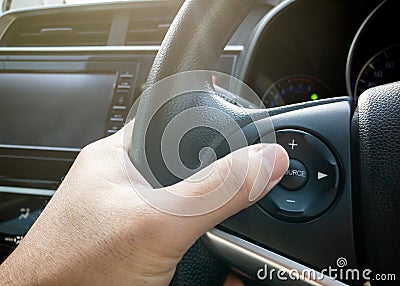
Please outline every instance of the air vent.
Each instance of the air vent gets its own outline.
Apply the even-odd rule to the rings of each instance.
[[[73,13],[75,14],[66,13],[54,15],[45,15],[25,17],[16,20],[8,30],[0,42],[0,46],[16,47],[55,46],[98,46],[107,45],[113,14],[109,12],[97,11],[94,13]]]
[[[126,40],[126,45],[159,45],[162,41],[177,12],[177,6],[166,6],[161,9],[141,9],[139,14],[138,11],[133,11],[131,18],[127,35]]]

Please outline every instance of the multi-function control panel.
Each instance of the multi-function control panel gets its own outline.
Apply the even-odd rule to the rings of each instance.
[[[290,166],[282,180],[264,199],[259,202],[260,206],[271,215],[281,220],[288,221],[307,221],[316,218],[329,208],[337,196],[339,184],[339,168],[338,163],[334,155],[328,146],[315,136],[303,131],[287,129],[276,132],[276,141],[288,152],[290,160]]]

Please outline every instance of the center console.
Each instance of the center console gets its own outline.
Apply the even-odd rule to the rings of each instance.
[[[0,141],[0,262],[5,259],[18,244],[37,218],[58,187],[82,148],[92,142],[117,132],[123,125],[130,107],[143,90],[146,79],[158,47],[136,47],[131,47],[50,48],[0,48],[0,128],[1,132]],[[231,75],[234,71],[235,64],[241,47],[228,46],[214,69]]]

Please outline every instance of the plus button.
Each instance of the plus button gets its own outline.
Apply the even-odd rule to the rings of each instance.
[[[294,138],[291,143],[287,144],[292,147],[290,148],[293,150],[295,150],[293,149],[299,145],[295,142]]]

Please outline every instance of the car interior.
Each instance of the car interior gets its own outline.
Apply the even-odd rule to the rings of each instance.
[[[398,285],[400,277],[399,257],[400,155],[398,148],[400,137],[400,39],[397,33],[399,2],[394,0],[171,0],[36,1],[3,0],[0,21],[0,264],[17,247],[54,194],[82,148],[90,143],[115,133],[127,123],[132,106],[136,107],[135,128],[132,136],[130,160],[152,185],[168,186],[180,181],[163,163],[161,136],[174,117],[191,107],[213,108],[232,117],[249,144],[255,144],[270,134],[289,153],[290,167],[282,181],[263,199],[213,228],[198,240],[179,263],[171,285],[220,285],[228,272],[235,272],[246,285]],[[209,69],[211,85],[216,86],[222,73],[239,80],[251,89],[263,106],[256,106],[245,98],[221,88],[195,95],[191,92],[176,97],[157,110],[157,116],[149,118],[156,100],[154,94],[142,92],[173,74]],[[204,127],[187,134],[179,147],[189,168],[197,168],[201,148],[212,148],[220,158],[233,151],[219,133]],[[227,122],[215,117],[217,128],[227,129]],[[201,124],[211,114],[201,114],[193,120]],[[266,267],[280,273],[282,277],[266,275]],[[155,177],[145,176],[150,168]],[[321,277],[310,277],[309,272],[315,272]],[[300,274],[292,279],[293,270]]]

